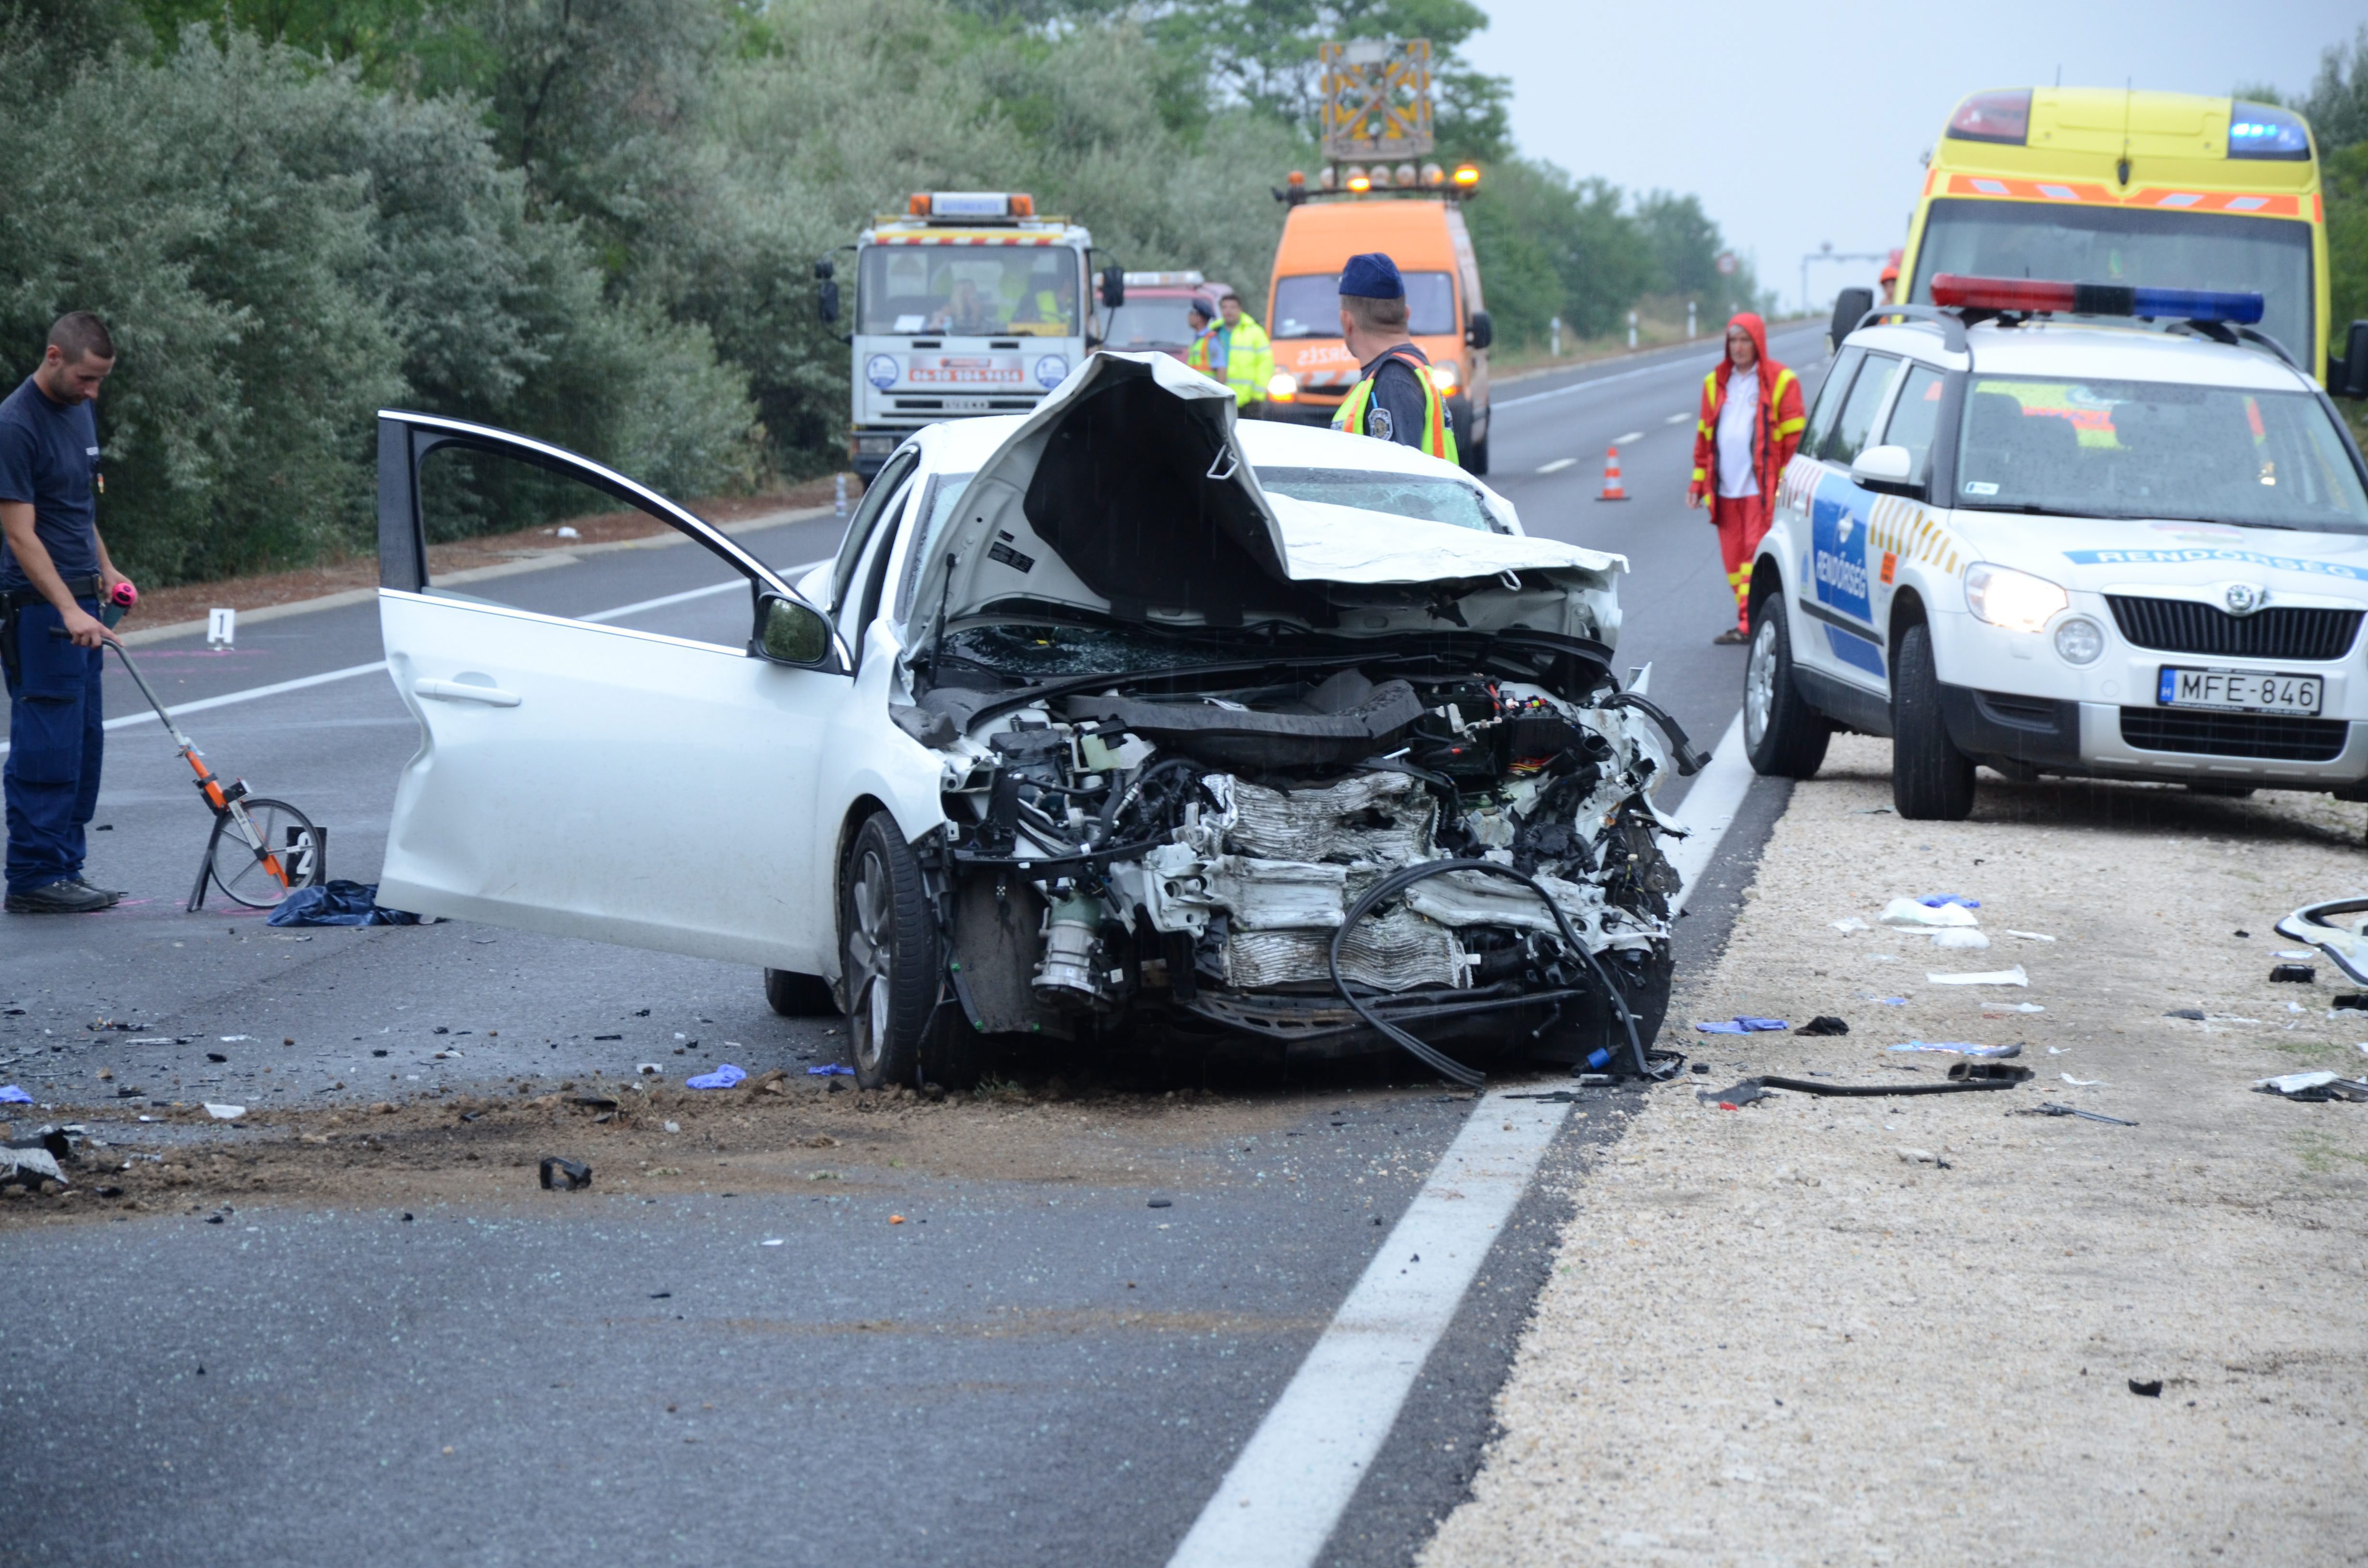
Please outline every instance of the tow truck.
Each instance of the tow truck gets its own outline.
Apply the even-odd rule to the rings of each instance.
[[[913,192],[904,213],[877,215],[847,250],[854,251],[855,295],[850,347],[852,405],[849,456],[856,473],[867,483],[914,430],[947,418],[1030,412],[1101,343],[1087,301],[1094,248],[1088,230],[1063,216],[1039,216],[1028,192]],[[835,251],[815,261],[818,313],[825,325],[838,323],[843,301]],[[1125,302],[1124,271],[1113,263],[1098,276],[1099,303],[1112,312]]]

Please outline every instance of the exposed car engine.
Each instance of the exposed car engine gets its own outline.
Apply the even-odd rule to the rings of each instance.
[[[1080,1038],[1151,1012],[1280,1041],[1294,1053],[1338,1054],[1395,1040],[1453,1077],[1478,1078],[1433,1042],[1658,1075],[1669,1067],[1647,1051],[1666,1006],[1670,977],[1668,894],[1675,890],[1648,794],[1669,769],[1697,765],[1682,733],[1645,699],[1617,688],[1597,643],[1523,632],[1382,644],[1253,674],[1173,672],[1150,680],[1043,682],[1000,697],[951,685],[926,691],[921,706],[951,721],[931,735],[945,755],[947,835],[939,855],[956,992],[973,1028]],[[1026,631],[1006,626],[979,634],[1007,643]]]

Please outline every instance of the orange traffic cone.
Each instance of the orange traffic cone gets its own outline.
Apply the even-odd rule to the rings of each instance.
[[[1597,499],[1603,502],[1629,500],[1622,487],[1619,456],[1616,446],[1607,448],[1607,460],[1602,490]]]

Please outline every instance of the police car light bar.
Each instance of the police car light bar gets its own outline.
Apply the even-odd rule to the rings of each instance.
[[[1976,278],[1941,274],[1931,279],[1931,297],[1937,305],[1994,311],[2048,312],[2255,324],[2262,319],[2264,305],[2261,294],[2094,284],[2031,279]]]

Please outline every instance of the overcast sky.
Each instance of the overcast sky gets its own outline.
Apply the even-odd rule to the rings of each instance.
[[[2062,83],[2223,95],[2239,84],[2267,82],[2293,92],[2307,87],[2324,47],[2350,39],[2364,16],[2360,0],[2154,0],[2147,5],[2076,0],[1981,0],[1969,6],[1874,4],[1871,0],[1782,6],[1758,0],[1695,0],[1684,5],[1578,5],[1570,0],[1481,0],[1493,23],[1464,49],[1477,67],[1513,80],[1512,128],[1522,153],[1632,188],[1692,191],[1788,308],[1799,301],[1802,256],[1829,240],[1836,251],[1880,251],[1900,244],[1922,176],[1919,154],[1933,143],[1956,100],[1974,89]],[[1845,283],[1873,282],[1873,267],[1822,264],[1809,268],[1812,297],[1825,302]]]

